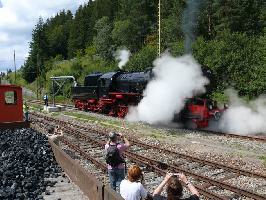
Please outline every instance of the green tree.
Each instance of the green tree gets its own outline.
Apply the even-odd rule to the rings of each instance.
[[[44,63],[48,58],[47,52],[49,52],[49,50],[47,40],[45,33],[46,26],[44,23],[42,18],[39,18],[39,20],[32,33],[32,40],[30,43],[30,47],[29,56],[25,62],[23,67],[22,68],[22,75],[25,80],[30,83],[34,81],[38,75],[42,74],[42,71],[46,70],[45,69]]]
[[[69,58],[73,58],[79,50],[83,51],[88,45],[92,44],[94,32],[93,28],[95,24],[95,22],[92,16],[94,8],[94,3],[96,2],[90,1],[85,5],[84,6],[80,6],[75,15],[74,19],[70,25],[70,34],[68,42],[68,54]]]
[[[153,66],[153,62],[157,56],[157,47],[152,45],[148,45],[144,47],[140,50],[140,51],[132,55],[132,56],[127,64],[125,68],[130,71],[144,71],[145,69],[152,68]]]
[[[115,45],[119,47],[123,47],[124,46],[126,47],[132,52],[136,51],[138,47],[135,41],[138,40],[138,35],[136,34],[138,30],[138,29],[135,24],[134,24],[128,19],[126,20],[120,21],[120,20],[115,22],[114,27],[111,34],[113,40]]]
[[[96,49],[96,53],[102,58],[107,60],[113,58],[112,52],[114,51],[114,47],[112,43],[111,33],[112,29],[112,27],[109,21],[109,18],[107,17],[103,17],[97,21],[95,25],[96,35],[94,38],[93,42]]]
[[[66,11],[62,11],[54,17],[47,20],[46,25],[47,26],[45,34],[46,34],[49,47],[49,57],[54,57],[58,55],[62,55],[63,58],[66,59],[68,58],[68,51],[67,45],[69,37],[70,32],[69,30],[71,22],[73,17],[71,12],[70,11],[64,12]]]
[[[263,22],[261,18],[262,12],[265,12],[265,3],[261,0],[214,0],[212,6],[215,11],[214,13],[214,28],[217,33],[227,29],[233,32],[243,32],[249,35],[261,34],[263,29]]]
[[[265,56],[265,38],[263,37],[259,39],[255,37],[250,37],[243,33],[236,33],[224,32],[220,38],[212,41],[207,41],[202,38],[198,39],[194,47],[194,53],[199,62],[210,69],[213,72],[214,80],[211,84],[215,84],[216,91],[222,91],[228,87],[232,87],[238,90],[240,95],[249,97],[250,98],[255,97],[264,92],[266,87],[266,77],[265,58],[262,56]]]

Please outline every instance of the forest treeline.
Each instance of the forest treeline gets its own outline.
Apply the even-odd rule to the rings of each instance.
[[[157,57],[158,47],[158,0],[91,0],[79,7],[75,14],[68,10],[63,10],[45,21],[41,17],[32,32],[29,55],[21,70],[23,78],[29,83],[35,82],[38,75],[40,87],[47,87],[45,84],[51,75],[74,75],[80,82],[87,73],[94,71],[108,71],[117,69],[117,64],[113,55],[116,50],[122,48],[127,48],[132,54],[125,70],[138,71],[152,67],[152,61]],[[161,52],[167,50],[175,56],[180,56],[187,52],[186,47],[186,37],[191,34],[191,52],[198,62],[206,69],[212,72],[211,85],[213,89],[212,96],[217,99],[227,87],[232,87],[239,91],[239,95],[251,98],[256,97],[266,92],[266,30],[265,26],[266,20],[266,6],[263,0],[168,0],[161,0]]]

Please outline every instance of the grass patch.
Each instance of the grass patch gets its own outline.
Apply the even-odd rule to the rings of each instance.
[[[262,160],[264,165],[266,166],[266,156],[262,155],[264,156],[260,156],[259,159]]]
[[[70,116],[75,117],[79,119],[84,119],[89,121],[93,121],[96,122],[94,121],[99,121],[99,119],[95,117],[90,116],[79,113],[71,112],[64,112],[64,114]]]
[[[146,135],[152,138],[158,139],[162,139],[166,138],[165,135],[164,135],[161,133],[157,133],[151,132],[153,133],[146,133]]]
[[[104,126],[106,127],[110,127],[110,126],[118,128],[121,128],[122,124],[121,122],[112,120],[108,120],[99,118],[92,116],[87,115],[79,113],[69,112],[64,112],[65,115],[74,117],[80,119],[78,120],[87,121],[98,123],[99,123]]]
[[[52,111],[51,116],[59,116],[60,114],[60,112],[53,112]]]
[[[43,107],[39,105],[33,104],[31,104],[29,108],[30,108],[30,110],[38,111],[42,111],[43,109]]]

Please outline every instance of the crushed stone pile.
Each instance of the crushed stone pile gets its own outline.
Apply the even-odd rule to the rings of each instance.
[[[0,131],[0,199],[43,199],[42,194],[43,192],[47,192],[46,189],[47,186],[54,186],[57,182],[48,180],[48,178],[55,178],[61,175],[62,170],[56,162],[50,146],[48,142],[48,138],[32,129],[20,129],[16,130],[8,130]]]

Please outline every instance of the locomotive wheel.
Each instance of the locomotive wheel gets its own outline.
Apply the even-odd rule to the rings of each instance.
[[[222,114],[220,113],[222,112],[215,112],[214,116],[214,120],[217,121],[220,119]]]
[[[124,105],[120,105],[118,106],[118,110],[117,114],[119,118],[124,118],[128,112],[128,107]]]
[[[197,129],[198,127],[198,125],[192,120],[188,120],[185,125],[186,128],[193,129]]]

